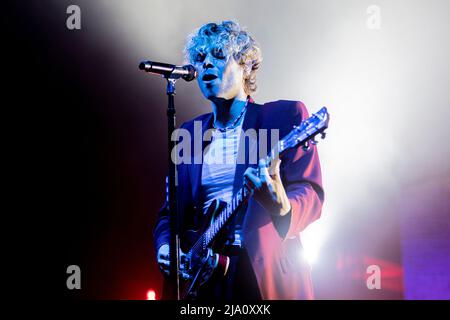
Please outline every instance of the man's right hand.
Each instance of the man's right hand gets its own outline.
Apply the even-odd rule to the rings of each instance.
[[[162,244],[158,250],[157,255],[157,262],[160,268],[164,274],[169,275],[170,267],[169,245],[167,244]]]
[[[160,268],[165,275],[169,275],[170,273],[170,248],[168,244],[162,244],[158,250],[157,255],[157,262]],[[184,264],[186,257],[186,256],[180,249],[180,269],[181,275],[184,280],[189,279],[189,275],[185,272]]]

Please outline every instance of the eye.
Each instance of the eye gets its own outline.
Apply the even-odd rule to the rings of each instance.
[[[196,53],[193,60],[195,61],[193,62],[203,62],[205,60],[206,54],[202,53],[203,52],[200,52]]]
[[[222,49],[220,48],[214,48],[211,50],[211,54],[217,59],[225,59],[225,55]]]

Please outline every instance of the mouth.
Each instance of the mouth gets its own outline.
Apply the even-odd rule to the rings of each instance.
[[[204,76],[203,74],[202,81],[206,82],[211,81],[217,78],[217,76],[213,74],[205,74]]]

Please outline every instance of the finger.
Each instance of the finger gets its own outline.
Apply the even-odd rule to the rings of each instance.
[[[261,187],[261,179],[256,175],[251,172],[247,172],[246,179],[247,184],[253,189],[255,190],[259,190]]]
[[[248,174],[252,173],[251,174],[257,175],[258,169],[259,168],[249,167],[245,170],[244,175],[245,178]]]
[[[259,163],[260,174],[260,178],[262,183],[262,190],[270,192],[268,193],[273,195],[274,189],[272,177],[269,174],[269,172],[266,161],[262,159]]]
[[[266,160],[264,159],[260,159],[258,162],[258,166],[260,170],[265,167],[266,167],[267,163],[266,165]]]
[[[275,179],[280,177],[280,169],[281,159],[278,157],[276,157],[272,162],[269,169],[269,173],[271,177]]]
[[[184,272],[181,272],[181,275],[184,280],[188,280],[191,279],[191,276],[188,274]]]
[[[180,269],[185,269],[190,267],[188,267],[189,265],[189,259],[187,258],[183,258],[181,259],[180,260]]]
[[[161,267],[168,267],[170,266],[170,262],[165,260],[159,260],[158,263]]]
[[[257,173],[258,169],[256,168],[250,167],[246,169],[246,170],[244,173],[244,182],[250,189],[254,189],[256,187],[254,179],[254,177],[257,177]]]
[[[169,254],[167,253],[168,254],[162,253],[160,253],[158,257],[158,259],[162,259],[169,260]]]
[[[255,190],[256,188],[256,187],[253,181],[249,180],[251,179],[245,177],[244,182],[245,186],[247,186],[247,188],[251,191]]]
[[[271,181],[269,174],[268,169],[266,165],[266,161],[262,159],[259,162],[259,170],[260,174],[259,177],[262,183],[266,185],[270,183]]]
[[[273,187],[273,183],[274,182],[270,181],[266,184],[266,187],[270,195],[273,196],[275,192],[274,185]]]

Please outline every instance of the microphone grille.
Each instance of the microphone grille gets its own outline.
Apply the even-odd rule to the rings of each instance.
[[[183,79],[188,82],[194,80],[198,75],[198,73],[195,67],[189,64],[184,66],[184,69],[188,71],[188,73],[187,75],[183,75]]]

